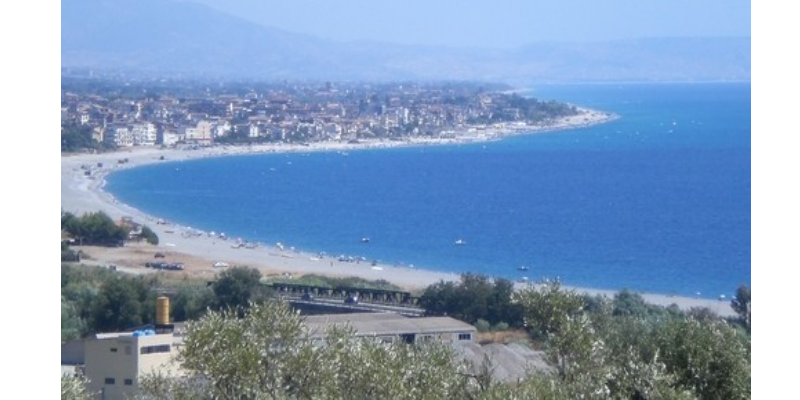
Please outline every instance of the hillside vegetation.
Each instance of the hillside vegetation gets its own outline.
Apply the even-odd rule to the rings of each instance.
[[[508,325],[519,326],[544,350],[554,373],[530,372],[523,380],[513,383],[494,381],[488,365],[469,365],[460,359],[451,347],[436,343],[415,344],[379,343],[366,338],[356,338],[347,328],[329,331],[325,346],[316,346],[303,327],[300,316],[284,302],[273,298],[257,271],[240,266],[229,269],[207,287],[194,284],[178,287],[171,304],[176,320],[187,318],[185,349],[178,360],[192,379],[179,381],[155,374],[143,380],[139,398],[309,398],[336,399],[347,398],[438,399],[461,398],[487,399],[534,398],[563,399],[585,398],[594,399],[750,399],[751,339],[744,322],[749,313],[735,320],[723,320],[708,310],[698,309],[688,312],[645,304],[640,296],[623,290],[612,299],[586,296],[563,288],[558,281],[547,281],[509,293],[482,276],[466,276],[459,285],[435,285],[422,296],[468,299],[473,311],[463,311],[461,318],[478,321],[481,316],[481,304],[494,297],[494,311],[510,306],[520,314],[505,313]],[[124,329],[152,319],[158,277],[134,277],[102,269],[62,266],[62,339],[93,329]],[[748,291],[741,290],[742,296],[733,301],[749,307]],[[62,381],[62,388],[81,388],[79,383]]]

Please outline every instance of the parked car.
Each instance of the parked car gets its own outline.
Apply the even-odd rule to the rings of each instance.
[[[157,252],[156,254],[155,252],[154,258],[164,258],[166,257],[165,254],[161,253],[162,252]]]
[[[168,263],[165,269],[170,270],[182,270],[184,269],[184,265],[181,263]]]
[[[302,296],[302,300],[311,301],[315,300],[314,299],[314,295],[310,293],[304,293]]]
[[[347,296],[349,297],[345,298],[344,303],[349,304],[358,304],[359,302],[359,298],[356,296]]]

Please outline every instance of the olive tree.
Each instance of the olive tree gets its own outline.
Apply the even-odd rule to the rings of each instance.
[[[261,302],[268,296],[269,289],[260,283],[261,273],[255,268],[240,266],[228,269],[221,273],[217,280],[212,283],[211,288],[217,299],[217,310],[223,310],[229,308],[235,308],[239,310],[240,316],[244,308],[245,308],[251,303]]]
[[[87,385],[86,379],[78,376],[73,376],[61,375],[61,400],[91,400],[93,397],[89,391]]]
[[[478,392],[477,379],[468,372],[468,366],[457,358],[452,348],[438,343],[428,343],[412,345],[399,342],[384,343],[373,338],[357,336],[347,325],[333,327],[320,336],[307,330],[300,316],[283,301],[252,303],[243,310],[229,309],[208,312],[198,320],[187,323],[183,346],[176,360],[184,373],[183,379],[174,379],[153,373],[141,380],[140,398],[262,399],[302,398],[309,399],[378,398],[407,399],[469,398]]]
[[[536,285],[529,285],[514,293],[512,301],[522,307],[525,324],[534,336],[540,338],[545,338],[552,334],[560,331],[571,317],[578,315],[583,312],[585,304],[584,298],[574,291],[563,289],[559,280],[546,280]]]
[[[737,290],[736,295],[731,302],[731,306],[738,315],[740,320],[749,334],[751,330],[751,291],[749,287],[745,285],[741,285]]]
[[[751,349],[749,339],[738,333],[735,329],[723,322],[687,318],[668,321],[660,326],[654,337],[661,357],[670,372],[676,376],[679,384],[693,389],[698,396],[705,399],[749,399],[751,388]]]

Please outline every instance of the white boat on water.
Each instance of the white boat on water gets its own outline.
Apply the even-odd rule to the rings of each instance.
[[[520,271],[528,271],[529,269],[529,267],[523,265],[517,268]]]
[[[457,239],[454,244],[458,246],[462,246],[466,244],[466,242],[462,239]]]

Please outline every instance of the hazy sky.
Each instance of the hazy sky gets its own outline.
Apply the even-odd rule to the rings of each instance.
[[[408,44],[428,44],[458,46],[511,47],[542,41],[587,41],[672,36],[751,36],[751,4],[749,0],[487,0],[411,0],[395,1],[371,0],[190,0],[269,26],[341,41],[364,40]]]

